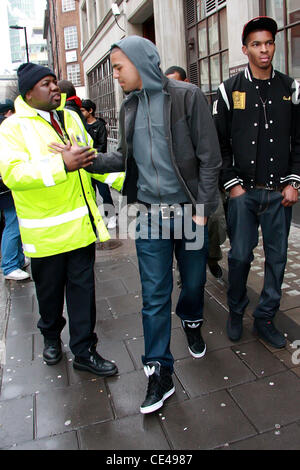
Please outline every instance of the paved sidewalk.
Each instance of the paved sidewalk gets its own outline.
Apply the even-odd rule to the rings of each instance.
[[[225,330],[227,316],[226,303],[226,256],[228,241],[224,246],[224,280],[217,281],[209,274],[206,288],[204,336],[207,343],[207,354],[200,360],[193,359],[188,353],[186,340],[178,319],[173,312],[171,348],[175,358],[175,378],[176,392],[157,413],[147,416],[140,415],[139,407],[144,398],[147,385],[140,358],[143,351],[142,323],[140,314],[142,299],[134,243],[123,239],[121,247],[111,251],[97,250],[96,274],[97,290],[97,333],[100,339],[100,351],[105,357],[116,361],[120,372],[116,377],[102,379],[85,372],[75,371],[72,366],[73,357],[69,349],[67,327],[63,331],[64,357],[59,364],[49,367],[42,362],[43,341],[36,327],[38,313],[33,281],[18,282],[0,280],[1,297],[0,304],[0,333],[6,335],[6,362],[1,369],[3,373],[0,400],[0,449],[131,450],[252,449],[300,449],[300,366],[292,362],[292,357],[300,359],[290,344],[300,338],[300,229],[292,228],[290,240],[289,259],[284,283],[281,310],[278,315],[278,322],[288,338],[287,348],[279,351],[267,346],[252,334],[251,310],[261,287],[263,266],[262,247],[258,246],[249,281],[251,302],[245,319],[245,332],[241,341],[235,344],[228,340]],[[178,295],[178,289],[175,285],[173,294],[174,306]]]

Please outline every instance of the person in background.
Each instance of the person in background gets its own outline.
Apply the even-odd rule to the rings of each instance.
[[[221,245],[226,241],[226,223],[224,209],[225,196],[223,192],[220,191],[219,205],[217,209],[208,219],[207,225],[208,229],[209,244],[207,264],[212,275],[218,279],[221,279],[223,274],[222,269],[218,262],[222,259]],[[170,67],[165,71],[165,75],[170,79],[175,79],[175,80],[188,82],[186,73],[184,69],[176,65]],[[177,281],[179,288],[181,285],[181,280],[178,272],[178,281]]]
[[[30,261],[24,255],[20,233],[18,220],[11,191],[9,189],[3,182],[1,175],[0,176],[0,209],[3,214],[3,220],[4,224],[1,241],[1,267],[5,279],[9,280],[22,281],[29,278],[30,276],[24,269],[29,265]],[[7,99],[4,103],[0,103],[0,124],[7,118],[13,115],[15,111],[13,102]]]
[[[95,114],[96,112],[96,105],[93,101],[89,99],[82,100],[81,108],[81,112],[85,119],[87,124],[86,129],[93,139],[94,145],[98,152],[103,152],[104,154],[107,150],[107,132],[105,120],[101,118],[96,118]],[[95,184],[103,201],[103,203],[108,209],[108,206],[110,210],[105,212],[106,216],[110,214],[107,224],[107,229],[112,229],[116,227],[116,215],[110,215],[114,209],[114,205],[109,186],[106,184],[96,180]]]
[[[82,101],[77,95],[76,90],[74,86],[71,81],[65,80],[60,80],[58,83],[61,93],[65,93],[66,97],[65,108],[69,110],[74,111],[80,118],[85,128],[87,128],[87,124],[85,118],[82,113],[81,111]]]
[[[188,82],[189,81],[187,77],[186,71],[181,67],[175,65],[170,67],[165,71],[165,75],[170,79],[175,79],[175,80]]]
[[[273,68],[272,63],[275,51],[275,39],[277,31],[277,23],[271,17],[257,17],[249,21],[244,27],[242,34],[242,51],[248,59],[248,65],[244,71],[230,78],[220,85],[213,112],[223,159],[221,178],[224,189],[229,192],[227,224],[231,247],[228,257],[228,297],[229,315],[227,323],[227,335],[234,342],[241,338],[243,330],[243,315],[249,302],[247,294],[247,279],[254,256],[253,251],[258,243],[258,230],[260,225],[262,231],[265,260],[264,284],[258,304],[253,312],[254,320],[254,330],[260,338],[275,348],[283,348],[286,344],[286,337],[274,326],[274,319],[280,305],[281,291],[287,258],[288,239],[292,215],[292,207],[298,200],[298,190],[300,186],[300,111],[299,82]]]
[[[0,104],[0,124],[8,117],[9,117],[14,114],[15,110],[13,101],[9,99],[6,99],[5,102],[1,103]]]

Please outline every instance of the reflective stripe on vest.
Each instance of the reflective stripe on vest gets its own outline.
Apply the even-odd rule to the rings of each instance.
[[[28,244],[24,243],[23,246],[24,250],[29,253],[36,253],[36,250],[35,245],[31,244]]]
[[[123,173],[119,173],[115,172],[117,173],[112,173],[108,174],[106,178],[105,177],[105,182],[106,184],[110,184],[110,185],[114,183],[117,179],[118,178],[123,176],[125,174]]]
[[[19,218],[19,223],[20,227],[29,228],[46,228],[55,226],[63,224],[83,217],[88,214],[88,210],[87,206],[83,206],[85,207],[78,208],[70,212],[58,215],[59,216],[50,217],[42,219],[29,219]]]
[[[45,186],[50,187],[55,185],[55,182],[52,175],[51,170],[50,162],[49,158],[45,158],[39,161],[39,167],[43,181],[45,185]]]

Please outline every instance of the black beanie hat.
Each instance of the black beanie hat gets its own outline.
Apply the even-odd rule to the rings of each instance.
[[[25,63],[20,66],[17,71],[18,79],[19,91],[22,97],[25,98],[26,93],[33,88],[36,83],[46,76],[52,76],[56,78],[56,76],[53,71],[52,71],[47,67],[32,63],[28,62],[30,63]]]

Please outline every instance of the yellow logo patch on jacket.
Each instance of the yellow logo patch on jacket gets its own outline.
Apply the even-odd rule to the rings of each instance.
[[[239,109],[244,110],[246,107],[246,92],[244,92],[234,91],[232,94],[234,109]]]

